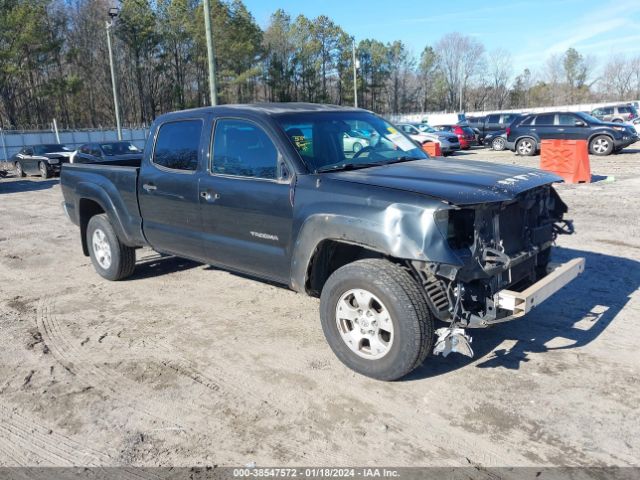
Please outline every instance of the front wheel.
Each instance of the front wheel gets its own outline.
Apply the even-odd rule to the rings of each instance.
[[[375,379],[390,381],[403,377],[423,362],[433,347],[434,333],[434,322],[419,285],[405,269],[386,260],[380,259],[365,259],[348,264],[335,271],[328,279],[322,291],[320,308],[322,327],[327,341],[335,354],[346,366],[359,373]]]
[[[354,153],[358,153],[361,149],[362,151],[363,146],[361,143],[357,142],[353,144],[353,151]]]
[[[46,163],[44,162],[40,162],[39,165],[39,170],[42,178],[47,179],[51,177],[51,173]]]
[[[100,214],[92,217],[87,225],[86,238],[91,260],[96,270],[103,278],[114,281],[123,279],[133,274],[135,267],[135,249],[124,245],[119,239],[108,218],[105,214]]]
[[[610,154],[614,147],[613,142],[608,136],[600,135],[592,139],[590,143],[590,152],[595,155],[601,156],[605,156]]]
[[[505,139],[501,137],[498,137],[494,138],[491,144],[492,149],[495,151],[502,151],[505,149],[506,145]]]

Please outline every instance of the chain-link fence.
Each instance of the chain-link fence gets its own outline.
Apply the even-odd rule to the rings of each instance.
[[[62,130],[57,132],[50,130],[8,130],[0,129],[0,162],[8,162],[12,156],[25,146],[60,143],[74,149],[86,143],[92,143],[118,141],[117,131],[113,129],[94,129]],[[136,128],[122,128],[122,140],[131,142],[142,150],[149,132],[149,128],[143,127]]]

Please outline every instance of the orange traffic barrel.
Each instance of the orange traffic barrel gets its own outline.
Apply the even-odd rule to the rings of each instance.
[[[554,139],[550,140],[542,140],[541,144],[540,169],[555,173],[563,178],[568,183],[590,183],[591,179],[591,175],[588,150],[588,144],[586,140],[567,140]]]
[[[422,146],[423,150],[428,154],[433,157],[441,156],[442,155],[441,151],[440,144],[435,142],[426,142],[422,144]]]

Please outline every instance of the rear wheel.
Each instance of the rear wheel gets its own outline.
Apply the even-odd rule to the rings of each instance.
[[[600,135],[593,138],[590,143],[590,152],[595,155],[601,156],[605,156],[610,154],[613,150],[614,146],[613,142],[610,137],[604,135]]]
[[[39,169],[41,177],[46,179],[51,177],[51,173],[46,163],[44,162],[40,162],[39,165]]]
[[[492,149],[495,151],[501,151],[505,149],[506,145],[505,139],[502,137],[498,137],[494,138],[491,144]]]
[[[91,260],[96,270],[103,278],[114,281],[123,279],[130,276],[134,272],[135,266],[135,249],[127,246],[122,243],[117,236],[106,214],[100,214],[92,217],[87,225],[86,238]]]
[[[15,172],[17,177],[25,177],[26,175],[23,168],[22,164],[19,162],[18,161],[15,165]]]
[[[386,260],[380,259],[365,259],[348,264],[335,271],[328,279],[322,291],[320,308],[323,331],[330,346],[336,355],[346,366],[359,373],[376,379],[390,381],[403,377],[423,362],[433,347],[434,333],[434,322],[419,285],[405,269]]]
[[[516,150],[518,154],[525,156],[533,156],[536,151],[536,142],[529,138],[525,138],[518,141],[516,145]]]

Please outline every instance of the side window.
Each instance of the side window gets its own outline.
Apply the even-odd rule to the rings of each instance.
[[[502,119],[502,123],[505,125],[509,125],[515,121],[518,117],[518,116],[513,114],[509,114],[507,115],[503,115]]]
[[[613,107],[606,107],[604,108],[603,109],[603,114],[608,115],[614,114],[613,113]]]
[[[499,123],[500,115],[495,115],[495,114],[493,115],[489,115],[487,118],[487,123],[490,124],[497,124]]]
[[[261,128],[250,122],[232,119],[223,119],[217,121],[215,126],[212,157],[211,173],[268,179],[277,179],[277,173],[278,151],[269,137]]]
[[[575,126],[575,123],[577,119],[578,118],[571,114],[558,114],[558,125],[565,126]]]
[[[532,116],[528,116],[530,117],[527,117],[519,123],[519,126],[527,126],[532,124],[533,120],[536,117]]]
[[[624,106],[620,106],[622,107],[618,107],[618,113],[621,114],[631,113],[631,111],[630,107]]]
[[[85,154],[90,154],[90,149],[89,145],[85,145],[87,144],[80,146],[80,153]]]
[[[545,125],[553,125],[554,123],[554,119],[555,115],[553,114],[542,114],[544,115],[539,115],[536,117],[535,124],[536,126],[540,125],[544,126]]]
[[[201,120],[182,120],[163,124],[158,132],[153,157],[153,163],[159,166],[175,170],[190,171],[196,171],[198,164],[198,154],[203,124]]]
[[[98,157],[102,157],[102,152],[98,145],[91,145],[91,154],[94,156]]]

